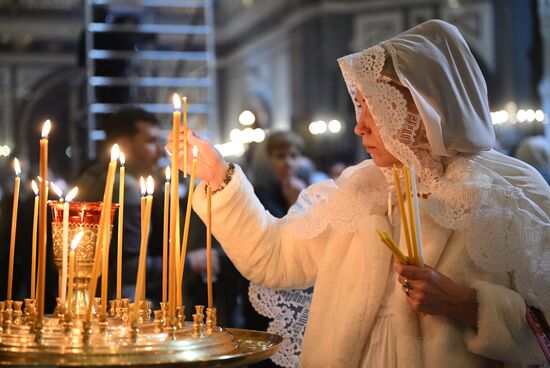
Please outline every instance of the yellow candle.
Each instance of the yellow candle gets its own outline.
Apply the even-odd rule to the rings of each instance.
[[[180,272],[182,272],[182,266],[180,262],[180,255],[181,251],[180,246],[181,246],[180,239],[180,226],[181,222],[180,217],[180,210],[178,205],[178,209],[176,215],[177,220],[175,221],[178,225],[176,228],[176,233],[177,243],[175,255],[176,265],[176,300],[177,306],[182,306],[182,287],[181,283]],[[178,284],[178,280],[180,281]]]
[[[35,285],[36,281],[36,255],[37,229],[38,217],[39,195],[39,190],[36,181],[32,180],[31,184],[33,191],[35,194],[33,214],[33,220],[32,241],[31,248],[32,246],[31,267],[31,275],[30,298],[34,300],[36,293]]]
[[[413,264],[418,265],[417,242],[415,221],[413,208],[413,204],[411,184],[409,169],[405,164],[404,169],[404,174],[406,187],[406,191],[408,212],[409,224],[411,235],[411,239],[413,254]]]
[[[38,264],[37,293],[36,297],[37,301],[37,320],[39,327],[42,323],[44,312],[44,303],[46,267],[47,223],[47,177],[48,155],[48,137],[51,127],[51,122],[47,119],[43,126],[42,133],[42,138],[40,141],[40,175],[42,179],[40,183],[39,216],[38,251]]]
[[[15,242],[16,236],[17,221],[18,207],[20,184],[20,175],[21,171],[18,159],[16,157],[14,160],[14,167],[16,176],[14,182],[14,195],[12,211],[11,234],[10,243],[9,266],[8,279],[7,300],[12,300],[13,271],[14,261]]]
[[[144,299],[146,285],[145,284],[146,259],[148,239],[148,235],[150,227],[150,218],[153,198],[152,195],[154,191],[154,183],[152,178],[150,175],[147,179],[147,192],[145,210],[145,220],[143,228],[143,232],[141,238],[138,271],[136,281],[136,288],[134,302],[135,307],[134,308],[135,318],[137,318],[139,309],[140,301]]]
[[[399,248],[392,238],[383,230],[377,230],[378,234],[380,238],[386,245],[394,255],[397,260],[402,263],[407,264],[408,264],[408,260],[406,256],[404,256],[404,255]]]
[[[174,320],[176,305],[176,285],[177,269],[176,248],[178,247],[179,237],[176,230],[179,226],[176,221],[179,203],[179,188],[178,171],[179,161],[178,163],[179,152],[178,148],[179,144],[179,127],[181,116],[180,110],[181,105],[181,101],[178,94],[173,94],[174,109],[173,116],[173,142],[171,160],[171,187],[170,210],[170,244],[169,261],[170,265],[169,272],[168,298],[169,306],[168,311],[170,321]]]
[[[184,177],[187,178],[187,97],[183,96],[183,119],[184,147]]]
[[[413,208],[414,220],[416,240],[416,259],[418,267],[424,267],[423,254],[423,247],[421,230],[420,223],[419,211],[418,194],[417,190],[415,170],[414,166],[410,167],[411,180],[412,196]]]
[[[167,280],[168,270],[167,266],[168,260],[168,242],[169,212],[169,206],[170,184],[170,167],[166,167],[165,176],[166,174],[166,180],[164,190],[164,207],[163,230],[163,262],[162,285],[162,302],[166,304],[167,298]]]
[[[207,187],[207,222],[206,226],[207,230],[206,240],[207,256],[207,282],[208,304],[208,308],[213,308],[213,300],[212,279],[211,248],[212,243],[211,234],[211,208],[212,190],[210,184]]]
[[[69,275],[68,284],[67,307],[67,312],[70,316],[72,313],[73,288],[74,279],[74,275],[75,253],[78,246],[85,232],[81,231],[73,238],[70,248],[69,261]]]
[[[146,183],[143,177],[140,177],[141,194],[140,209],[140,229],[142,239],[145,233],[145,211],[147,199],[146,198],[147,194],[147,190]],[[140,297],[145,298],[144,294]]]
[[[66,300],[66,291],[68,259],[68,249],[69,245],[68,242],[69,220],[69,214],[70,210],[69,203],[73,200],[76,195],[78,191],[78,187],[75,187],[68,193],[65,199],[63,206],[63,212],[62,253],[62,271],[61,286],[60,291],[61,303],[64,304]]]
[[[110,228],[110,217],[112,202],[112,197],[114,181],[116,170],[117,162],[119,155],[119,148],[117,144],[112,146],[111,155],[111,160],[109,164],[104,193],[103,203],[98,234],[96,244],[92,274],[89,290],[88,298],[90,302],[88,307],[86,319],[90,321],[93,307],[93,298],[96,296],[97,284],[101,262],[102,247],[104,246],[105,238],[105,234]],[[102,311],[106,313],[106,300],[103,304],[103,297],[102,299]]]
[[[180,263],[181,267],[179,285],[181,285],[183,276],[185,263],[184,264],[185,259],[188,240],[190,220],[191,215],[193,195],[194,187],[194,183],[196,168],[198,152],[197,146],[193,146],[193,157],[191,173],[189,185],[189,190],[185,221],[184,226],[184,230]]]
[[[404,204],[400,182],[397,169],[395,165],[394,165],[393,169],[394,185],[395,183],[396,193],[398,201],[400,213],[402,226],[404,230],[405,239],[406,241],[408,254],[409,258],[414,259],[412,245],[410,237],[409,228],[408,222],[405,210]]]
[[[120,160],[119,181],[119,214],[118,227],[117,250],[117,278],[116,297],[119,301],[122,297],[121,293],[122,285],[122,256],[123,234],[124,208],[124,192],[125,170],[125,156],[121,151],[119,159]]]
[[[116,152],[111,152],[111,160],[109,167],[108,174],[110,174],[109,183],[109,196],[104,203],[106,206],[104,214],[105,220],[103,224],[104,230],[102,234],[103,250],[102,273],[101,296],[101,309],[103,313],[107,313],[108,286],[109,264],[110,239],[111,227],[111,217],[112,197],[117,165],[120,154],[119,146],[116,143],[113,148]],[[116,155],[112,154],[116,153]]]

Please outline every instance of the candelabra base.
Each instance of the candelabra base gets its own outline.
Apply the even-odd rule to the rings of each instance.
[[[72,322],[72,326],[60,324],[58,318],[50,317],[44,320],[41,338],[38,342],[35,333],[28,325],[13,325],[8,333],[0,332],[0,365],[17,366],[144,366],[168,366],[177,365],[181,367],[236,367],[260,361],[274,354],[282,343],[282,337],[264,332],[235,329],[225,329],[218,327],[210,334],[203,333],[197,334],[193,327],[193,323],[187,322],[173,333],[164,331],[154,322],[140,324],[137,334],[119,318],[109,318],[106,330],[104,325],[93,324],[89,335],[85,336],[83,322],[78,320]]]

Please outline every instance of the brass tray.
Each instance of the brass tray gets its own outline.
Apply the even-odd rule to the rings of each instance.
[[[198,344],[191,339],[178,338],[173,341],[167,341],[151,346],[137,344],[102,346],[74,350],[70,348],[64,349],[62,344],[55,346],[14,346],[0,345],[0,365],[15,366],[38,366],[42,367],[53,366],[119,367],[124,366],[153,367],[184,367],[188,368],[201,367],[238,367],[258,362],[265,359],[274,354],[281,346],[283,339],[277,335],[258,331],[231,329],[220,329],[220,338],[233,340],[234,350],[217,355],[205,354],[208,349],[209,339],[205,338]]]

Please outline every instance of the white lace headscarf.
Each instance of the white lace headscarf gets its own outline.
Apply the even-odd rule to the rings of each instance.
[[[477,63],[464,39],[455,27],[441,20],[430,20],[366,50],[343,57],[338,60],[350,94],[354,100],[359,89],[378,127],[386,149],[402,163],[415,166],[419,181],[418,192],[427,195],[420,208],[444,228],[466,230],[469,238],[466,246],[473,261],[480,267],[490,272],[508,272],[513,275],[516,288],[528,303],[545,309],[550,307],[550,209],[549,203],[550,192],[542,180],[517,188],[513,176],[530,171],[511,158],[489,152],[495,139],[488,107],[486,84]],[[420,114],[419,120],[409,111],[408,106],[412,101]],[[387,191],[393,192],[388,168],[382,168],[388,182]],[[357,120],[361,111],[356,108]]]
[[[487,99],[487,88],[482,74],[468,46],[456,27],[439,20],[431,20],[408,30],[385,42],[360,52],[343,57],[338,60],[350,94],[355,99],[356,89],[360,90],[380,130],[381,137],[387,150],[403,163],[417,167],[422,188],[422,182],[432,181],[441,174],[441,157],[449,157],[459,154],[470,154],[491,149],[495,139]],[[408,111],[408,96],[411,96],[420,114],[421,120]],[[359,120],[360,109],[356,106],[356,116]]]

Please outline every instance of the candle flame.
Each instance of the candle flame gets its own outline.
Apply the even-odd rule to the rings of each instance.
[[[41,134],[42,138],[47,138],[51,129],[51,122],[49,119],[45,121],[43,125],[42,132]]]
[[[143,177],[140,177],[140,181],[141,195],[144,196],[146,195],[146,185],[145,181]]]
[[[78,187],[74,187],[71,191],[70,190],[66,196],[65,201],[68,202],[72,201],[76,196],[78,192]]]
[[[41,183],[42,183],[42,179],[41,176],[37,176],[37,180]]]
[[[165,173],[166,181],[169,182],[171,177],[171,170],[169,166],[167,166],[165,170]]]
[[[193,147],[193,157],[196,159],[198,156],[198,148],[195,144]]]
[[[182,99],[184,103],[187,103],[187,96],[184,96]]]
[[[146,184],[147,188],[147,193],[148,195],[152,195],[154,191],[154,181],[152,177],[153,176],[149,176],[148,175]]]
[[[179,110],[181,107],[181,101],[180,96],[176,93],[174,93],[173,96],[173,103],[174,109]]]
[[[61,189],[53,182],[51,182],[50,185],[52,189],[61,200],[63,197],[63,193]]]
[[[36,196],[40,195],[39,194],[39,189],[34,179],[33,181],[32,179],[31,184],[32,189]]]
[[[19,161],[17,158],[14,158],[14,168],[16,176],[19,177],[21,173],[21,169]]]
[[[75,251],[79,244],[84,234],[84,231],[81,230],[73,239],[71,243],[70,248],[73,251]]]
[[[125,164],[125,156],[123,152],[121,150],[119,157],[119,159],[121,166],[124,166]]]
[[[111,161],[115,161],[118,160],[120,152],[120,150],[119,145],[115,143],[112,147],[111,152]]]

